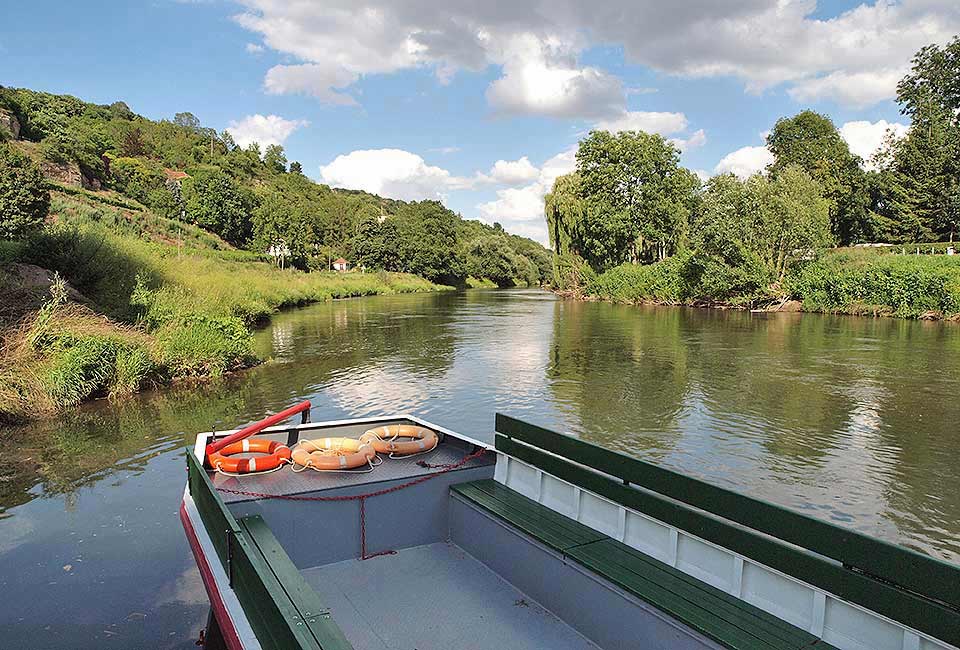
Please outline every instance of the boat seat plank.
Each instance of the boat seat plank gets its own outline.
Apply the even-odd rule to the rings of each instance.
[[[812,647],[824,650],[837,650],[817,637],[752,605],[569,518],[491,479],[453,485],[453,492],[577,563],[701,633],[734,650],[795,650]]]
[[[604,577],[685,622],[704,634],[736,648],[807,648],[816,643],[816,647],[828,649],[833,647],[809,633],[666,564],[642,554],[615,540],[609,539],[571,549],[568,556]],[[725,625],[716,625],[717,620],[722,620]]]
[[[314,589],[310,587],[284,550],[264,520],[258,514],[239,519],[241,530],[247,534],[276,579],[276,586],[284,592],[292,617],[298,617],[314,636],[321,649],[325,650],[353,650],[352,646],[332,619],[329,608],[323,603]]]
[[[607,538],[605,535],[551,510],[504,486],[491,479],[485,479],[456,485],[450,488],[471,501],[483,506],[487,510],[497,514],[525,532],[550,547],[561,552],[579,545]]]

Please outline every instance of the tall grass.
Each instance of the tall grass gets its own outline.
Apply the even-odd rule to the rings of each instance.
[[[251,328],[282,308],[337,298],[448,289],[412,275],[393,273],[345,273],[280,270],[253,253],[207,246],[203,236],[193,232],[193,246],[174,246],[164,242],[162,218],[141,212],[133,220],[120,208],[91,205],[62,194],[55,204],[58,222],[24,244],[0,248],[4,260],[31,263],[60,274],[89,301],[88,307],[67,303],[64,285],[56,283],[46,304],[0,336],[0,420],[14,420],[100,395],[113,396],[134,392],[146,384],[166,382],[180,378],[216,376],[254,364]]]

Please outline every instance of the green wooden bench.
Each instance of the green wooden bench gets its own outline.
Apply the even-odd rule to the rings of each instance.
[[[476,506],[517,528],[529,536],[640,598],[708,637],[736,650],[791,650],[813,647],[829,650],[833,647],[811,634],[749,604],[552,510],[491,479],[486,479],[451,486],[451,490]]]
[[[259,583],[251,586],[265,591],[271,595],[269,606],[279,609],[282,619],[310,635],[317,646],[323,650],[352,650],[352,646],[347,640],[316,592],[310,587],[261,517],[255,514],[238,520],[241,529],[251,541],[255,555],[253,563],[262,560],[269,571],[264,577],[262,571]],[[260,611],[263,601],[254,598],[244,609],[251,621],[262,619],[261,628],[271,634],[278,648],[290,647],[287,640],[288,625],[270,624],[277,619]]]

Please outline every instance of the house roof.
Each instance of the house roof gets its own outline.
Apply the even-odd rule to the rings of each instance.
[[[334,259],[334,263],[339,264],[346,264],[347,262],[347,260],[341,257],[335,260]]]
[[[171,181],[176,180],[181,180],[185,178],[189,178],[189,176],[186,172],[170,169],[165,168],[163,171],[167,179]]]

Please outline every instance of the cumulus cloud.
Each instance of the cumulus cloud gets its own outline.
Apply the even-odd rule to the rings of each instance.
[[[597,122],[594,128],[611,132],[628,131],[641,131],[663,135],[668,135],[680,132],[687,128],[688,121],[684,113],[672,112],[658,112],[624,111],[619,114]]]
[[[539,170],[529,161],[528,157],[524,156],[515,161],[497,160],[487,174],[478,174],[478,181],[508,185],[518,185],[532,181],[539,176]]]
[[[682,152],[703,146],[707,140],[706,134],[703,129],[699,129],[686,138],[673,138],[669,140]]]
[[[889,133],[895,138],[900,138],[906,135],[909,127],[902,123],[880,120],[876,122],[864,121],[854,121],[845,123],[839,128],[839,132],[850,148],[851,152],[863,158],[865,169],[873,169],[872,158],[881,148]]]
[[[321,180],[334,187],[362,190],[375,194],[403,200],[443,199],[448,191],[469,187],[471,181],[451,175],[446,169],[429,165],[419,155],[400,149],[378,149],[374,150],[357,150],[337,157],[328,164],[320,168]]]
[[[266,115],[254,114],[238,120],[230,121],[227,130],[239,146],[246,147],[253,142],[257,142],[263,147],[273,144],[283,144],[290,135],[297,129],[310,124],[305,120],[289,120],[276,115]]]
[[[724,156],[714,169],[714,174],[732,173],[741,178],[746,178],[755,173],[763,171],[774,159],[773,154],[764,146],[749,146],[743,147]]]
[[[573,118],[588,118],[608,116],[622,110],[625,104],[625,94],[621,80],[594,67],[578,67],[567,47],[560,43],[541,39],[531,34],[524,34],[510,40],[503,54],[503,76],[491,83],[486,93],[487,102],[499,113],[534,114]]]
[[[574,171],[576,167],[576,146],[549,158],[537,172],[536,180],[524,186],[505,188],[497,191],[495,200],[479,204],[477,207],[483,219],[489,222],[499,221],[510,231],[535,239],[546,245],[548,241],[547,233],[543,215],[545,195],[550,191],[556,178],[561,175]]]
[[[360,7],[350,0],[290,3],[283,0],[240,0],[245,8],[234,18],[243,27],[259,35],[266,46],[291,58],[292,64],[270,70],[267,86],[271,92],[305,92],[334,103],[351,103],[343,91],[364,75],[420,68],[431,69],[444,82],[461,70],[479,71],[495,65],[502,75],[488,87],[487,97],[495,111],[593,119],[614,116],[624,109],[627,90],[615,76],[579,61],[582,52],[594,45],[620,45],[628,61],[684,77],[736,76],[754,93],[783,83],[797,101],[835,100],[858,107],[893,96],[896,79],[915,51],[928,43],[945,43],[960,30],[960,5],[954,0],[875,0],[831,18],[817,17],[815,0],[744,0],[663,4],[657,0],[610,0],[599,4],[562,0],[547,2],[478,3],[467,0],[450,0],[440,11],[427,3],[368,0]]]
[[[247,52],[253,54],[258,54],[262,53],[266,49],[262,45],[254,43],[248,43],[244,46]]]

